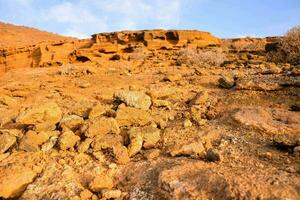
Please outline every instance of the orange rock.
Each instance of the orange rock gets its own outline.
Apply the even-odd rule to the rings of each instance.
[[[98,174],[90,184],[89,187],[93,192],[100,192],[104,189],[112,189],[114,186],[113,179],[109,176],[105,174],[100,174],[99,176]]]
[[[26,188],[28,184],[30,184],[34,179],[37,175],[37,173],[31,170],[26,168],[19,171],[14,171],[16,172],[10,171],[5,173],[1,171],[0,182],[0,197],[5,198],[15,198],[20,196]]]

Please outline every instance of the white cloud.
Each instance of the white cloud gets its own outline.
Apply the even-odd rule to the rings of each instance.
[[[90,38],[90,36],[86,34],[81,31],[77,31],[72,29],[69,29],[62,33],[63,35],[77,38],[82,39]]]
[[[127,28],[129,23],[134,30],[138,27],[147,25],[147,24],[151,26],[151,28],[155,27],[156,28],[167,28],[178,25],[180,18],[180,12],[181,4],[182,0],[151,0],[153,1],[141,0],[138,1],[134,0],[115,0],[105,1],[105,0],[97,3],[99,7],[101,7],[105,10],[103,11],[111,14],[120,16],[120,20],[116,22],[121,29]]]
[[[60,23],[80,24],[93,22],[97,21],[97,18],[88,10],[80,7],[74,3],[67,2],[63,2],[63,3],[56,5],[55,5],[48,10],[49,11],[45,13],[44,18],[47,21],[54,21]]]
[[[21,24],[27,21],[26,25],[35,25],[57,33],[80,38],[88,36],[95,33],[102,32],[122,30],[150,29],[155,28],[176,28],[180,21],[181,3],[182,5],[183,0],[69,0],[48,2],[31,0],[11,0],[9,4],[14,8],[20,11],[20,14],[16,16],[18,23]],[[27,8],[25,10],[20,8]]]

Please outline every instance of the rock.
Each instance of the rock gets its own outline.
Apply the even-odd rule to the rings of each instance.
[[[136,128],[138,127],[132,128],[131,128],[129,132],[130,144],[128,148],[129,156],[131,157],[138,153],[142,148],[143,147],[146,149],[154,148],[160,139],[160,130],[155,127],[149,126],[145,126],[147,127]]]
[[[16,98],[10,96],[4,95],[2,96],[0,96],[0,106],[1,104],[9,107],[12,107],[16,105],[18,101],[17,102]]]
[[[192,122],[188,119],[185,119],[183,123],[183,124],[185,128],[192,127],[193,126]]]
[[[152,160],[158,158],[160,155],[161,151],[158,149],[149,149],[151,150],[147,150],[144,155],[148,160]]]
[[[202,143],[200,142],[191,142],[193,143],[182,145],[175,145],[172,147],[170,152],[171,156],[179,156],[183,155],[184,156],[201,157],[205,157],[206,153],[206,151]]]
[[[89,119],[93,119],[102,115],[106,113],[107,108],[101,104],[99,104],[95,106],[90,110],[89,115]]]
[[[198,92],[195,96],[189,103],[190,106],[195,105],[205,105],[208,99],[208,92],[206,91],[200,91],[202,92]]]
[[[217,161],[222,161],[223,157],[222,159],[222,156],[218,150],[210,148],[211,149],[208,149],[207,153],[207,157],[208,161],[216,162]]]
[[[290,107],[292,111],[299,112],[300,110],[300,101],[295,102],[293,105],[290,106]]]
[[[10,153],[0,153],[0,162],[8,157],[9,157]]]
[[[81,88],[87,88],[91,86],[91,83],[87,82],[81,82],[77,83],[77,86]]]
[[[19,114],[16,120],[16,122],[21,124],[28,125],[34,125],[37,131],[40,130],[47,130],[51,129],[52,130],[54,129],[56,124],[61,120],[62,116],[62,112],[58,105],[54,102],[48,102],[38,106],[30,107],[25,110]]]
[[[115,145],[114,147],[113,145],[113,150],[114,156],[116,160],[116,163],[121,164],[127,164],[130,160],[127,148],[125,146],[119,145]]]
[[[150,113],[148,111],[129,107],[122,106],[118,108],[116,118],[117,121],[120,126],[143,126],[147,124],[152,120],[151,117]]]
[[[143,138],[141,134],[139,133],[134,132],[130,134],[129,135],[130,139],[130,143],[128,147],[128,151],[129,157],[132,157],[138,153],[139,153],[142,148],[143,144]]]
[[[19,149],[22,150],[29,152],[33,152],[38,151],[40,150],[40,146],[46,142],[52,137],[54,136],[58,136],[60,133],[57,131],[45,131],[38,133],[34,131],[28,131],[21,140],[20,142]]]
[[[86,189],[80,192],[80,199],[83,200],[88,200],[92,199],[93,193],[88,190],[89,189]]]
[[[148,126],[140,129],[142,137],[143,137],[143,147],[146,149],[154,148],[159,141],[160,139],[160,130],[158,128],[150,126]]]
[[[61,150],[64,150],[73,149],[74,146],[80,141],[80,137],[76,135],[71,131],[65,131],[67,132],[63,132],[59,138],[59,142],[58,143]]]
[[[24,169],[17,171],[7,171],[7,173],[0,172],[2,174],[0,177],[0,197],[5,198],[16,198],[20,196],[24,191],[28,185],[28,184],[32,183],[35,178],[37,175],[37,173],[30,169],[24,168]]]
[[[93,139],[92,145],[93,151],[99,151],[103,150],[110,149],[112,150],[114,146],[121,145],[123,144],[123,137],[121,135],[111,134],[107,134],[103,135],[99,135],[94,138]]]
[[[90,146],[93,141],[94,140],[90,138],[86,138],[83,142],[81,142],[77,149],[79,151],[77,152],[84,153],[88,150]]]
[[[109,133],[119,134],[120,133],[120,129],[119,128],[118,123],[114,118],[102,117],[98,117],[94,119],[88,121],[88,127],[86,131],[85,132],[85,136],[89,137],[91,138],[96,136],[97,135],[103,135]]]
[[[273,143],[277,146],[285,148],[293,148],[299,146],[300,146],[300,132],[298,132],[298,134],[289,133],[281,134],[280,133],[273,136]]]
[[[229,89],[233,87],[234,87],[235,83],[235,79],[234,81],[233,77],[225,76],[223,76],[219,78],[218,81],[220,87],[222,88]]]
[[[197,106],[193,105],[191,108],[190,114],[191,114],[192,119],[198,126],[202,126],[206,124],[207,124],[207,120],[205,119],[207,111],[207,108],[202,106]]]
[[[296,146],[295,148],[294,146],[293,153],[294,155],[300,157],[300,146]]]
[[[16,129],[0,129],[0,136],[1,134],[5,134],[5,133],[15,137],[18,139],[22,138],[23,136],[22,130]]]
[[[164,81],[168,81],[173,82],[178,81],[182,79],[182,75],[180,74],[170,74],[166,75],[163,79]]]
[[[119,90],[114,93],[114,98],[123,102],[128,106],[129,106],[140,109],[146,110],[150,108],[152,102],[150,96],[146,95],[144,92],[138,91],[123,90]]]
[[[101,175],[97,175],[94,179],[89,185],[90,190],[94,192],[100,192],[105,189],[112,189],[114,186],[113,179],[109,176],[105,174],[99,174]]]
[[[245,90],[262,91],[274,91],[281,90],[282,88],[279,83],[271,82],[258,82],[250,80],[248,81],[241,81],[236,84],[236,89],[239,90]]]
[[[105,189],[100,193],[102,193],[102,197],[106,198],[107,199],[117,199],[121,197],[121,191],[117,189],[110,190],[106,189]]]
[[[84,122],[84,119],[82,117],[75,115],[68,115],[64,116],[61,120],[59,125],[62,129],[64,131],[68,131],[70,130],[74,132],[80,128]]]
[[[49,140],[48,142],[44,143],[41,147],[41,151],[46,152],[52,149],[56,144],[58,140],[58,136],[52,136]]]
[[[98,160],[101,162],[105,162],[106,161],[106,157],[102,151],[93,151],[92,155]]]
[[[283,70],[274,63],[268,63],[266,67],[268,68],[261,73],[263,74],[280,74],[282,71]]]
[[[237,122],[246,127],[261,130],[269,133],[276,134],[277,138],[291,137],[291,138],[295,137],[299,137],[300,129],[300,115],[297,115],[297,113],[281,109],[273,109],[262,107],[241,107],[237,112],[233,114],[233,119]]]
[[[3,132],[2,135],[0,130],[0,154],[4,153],[16,143],[16,137],[12,135],[11,135],[7,132]]]
[[[170,111],[171,109],[171,103],[169,101],[165,100],[160,100],[156,99],[158,100],[153,100],[153,106],[156,107],[165,107],[169,109]]]

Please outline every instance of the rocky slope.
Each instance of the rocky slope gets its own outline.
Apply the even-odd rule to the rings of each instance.
[[[299,111],[300,89],[299,66],[294,66],[287,63],[279,64],[268,62],[266,58],[266,48],[277,42],[277,38],[253,39],[255,38],[225,40],[219,39],[206,32],[194,31],[156,30],[129,32],[103,33],[93,35],[92,39],[42,43],[32,47],[25,56],[15,52],[1,56],[2,66],[9,70],[1,75],[0,86],[0,197],[22,199],[218,199],[300,199],[300,117]]]

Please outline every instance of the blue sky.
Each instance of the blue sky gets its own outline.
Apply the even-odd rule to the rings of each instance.
[[[123,30],[151,29],[155,28],[174,29],[197,29],[211,32],[215,35],[223,38],[242,37],[250,36],[255,37],[261,37],[284,34],[290,28],[300,24],[300,0],[0,0],[0,21],[8,22],[19,25],[25,25],[65,35],[79,37],[87,37],[93,33]]]

